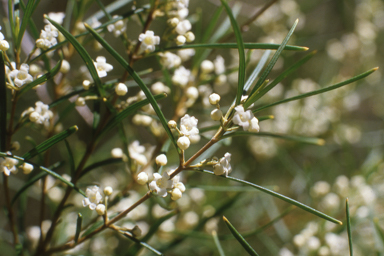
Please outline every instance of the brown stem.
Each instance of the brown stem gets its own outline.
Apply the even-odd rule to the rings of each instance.
[[[17,231],[15,223],[14,215],[13,210],[11,204],[8,181],[8,176],[3,173],[3,178],[4,194],[6,202],[6,204],[8,212],[8,217],[11,230],[12,230],[14,245],[18,244],[19,242]]]

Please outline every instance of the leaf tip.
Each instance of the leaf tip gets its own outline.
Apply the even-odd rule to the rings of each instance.
[[[276,117],[273,115],[269,115],[268,118],[270,119],[274,119]]]
[[[321,146],[323,146],[325,144],[325,140],[323,139],[318,139],[317,144]]]
[[[337,222],[339,225],[343,225],[343,222],[341,221],[337,221]]]
[[[305,51],[309,50],[309,47],[302,47],[303,49],[303,51]]]
[[[228,219],[224,216],[223,215],[223,220],[227,223],[229,223]]]
[[[75,131],[78,131],[79,129],[77,125],[74,125],[73,127]]]
[[[379,69],[379,67],[376,67],[371,70],[374,71],[375,71]]]

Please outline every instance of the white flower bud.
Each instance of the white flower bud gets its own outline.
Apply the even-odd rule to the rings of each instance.
[[[214,69],[214,64],[209,60],[205,60],[201,63],[200,67],[202,72],[206,74],[209,73],[211,73]]]
[[[177,26],[179,23],[180,22],[179,19],[175,17],[176,18],[169,19],[167,22],[169,26],[173,28]]]
[[[214,109],[211,113],[211,118],[212,120],[217,121],[221,120],[221,119],[223,115],[222,111],[219,109]]]
[[[106,186],[108,187],[105,187],[103,191],[105,196],[110,196],[113,192],[113,188],[110,186]]]
[[[31,64],[30,67],[29,72],[32,76],[36,76],[40,71],[41,73],[41,68],[39,66],[35,64]]]
[[[190,141],[188,137],[184,136],[180,137],[177,141],[177,145],[178,145],[180,149],[185,150],[188,148],[189,148],[190,144]]]
[[[173,120],[170,120],[168,123],[168,127],[171,129],[175,129],[177,127],[177,123]]]
[[[77,105],[75,106],[85,106],[86,105],[85,100],[83,97],[78,97],[76,100],[75,104]]]
[[[201,138],[200,135],[192,135],[194,136],[190,136],[189,139],[192,144],[194,144],[200,141]]]
[[[142,232],[140,228],[136,225],[135,225],[133,229],[132,228],[131,232],[134,237],[138,237],[141,236]]]
[[[23,173],[26,174],[27,174],[31,173],[34,168],[34,166],[30,164],[25,162],[25,163],[20,166],[21,169],[23,169]]]
[[[82,85],[85,90],[89,90],[91,83],[89,80],[84,80],[82,84]]]
[[[156,163],[161,166],[165,166],[167,163],[167,158],[165,154],[161,154],[157,156],[156,159]]]
[[[227,76],[224,74],[219,74],[221,75],[217,76],[215,80],[215,84],[220,86],[221,85],[225,84],[227,81]]]
[[[196,87],[189,87],[186,92],[186,96],[189,98],[193,99],[197,99],[199,94],[199,93]]]
[[[186,43],[186,39],[185,36],[181,35],[180,35],[176,37],[176,44],[179,45],[184,45]]]
[[[169,88],[165,86],[162,82],[157,82],[155,83],[151,86],[152,93],[153,92],[155,94],[160,94],[166,92],[164,93],[168,93],[170,92]]]
[[[38,112],[34,111],[31,113],[30,112],[29,119],[31,122],[37,122],[40,118],[40,114]]]
[[[67,62],[69,61],[63,60],[60,68],[60,72],[64,74],[68,73],[68,72],[70,69],[70,64]]]
[[[95,209],[98,215],[104,215],[106,211],[105,212],[106,208],[104,204],[99,204],[95,207],[97,208]]]
[[[184,35],[185,37],[187,42],[193,42],[195,40],[195,36],[193,32],[190,31],[188,32]]]
[[[0,48],[3,52],[4,51],[8,50],[10,46],[9,47],[9,43],[5,40],[1,40],[0,44]]]
[[[137,183],[141,185],[143,185],[147,183],[148,181],[148,177],[147,173],[144,172],[140,172],[137,177]]]
[[[171,199],[173,200],[177,200],[181,198],[182,197],[182,193],[179,188],[176,188],[172,190],[171,195]]]
[[[17,141],[15,141],[11,143],[11,147],[13,151],[14,149],[16,151],[20,149],[20,143]]]
[[[45,40],[40,38],[36,40],[36,47],[39,48],[44,49],[46,48],[45,41]]]
[[[209,101],[211,105],[217,105],[220,101],[221,98],[220,95],[216,94],[217,93],[212,93],[209,97]]]
[[[111,154],[113,158],[122,158],[123,156],[123,152],[121,148],[114,148],[113,150],[112,148]]]
[[[123,83],[119,83],[116,87],[115,90],[116,94],[120,96],[122,96],[127,95],[125,94],[129,91],[128,90],[127,86]]]

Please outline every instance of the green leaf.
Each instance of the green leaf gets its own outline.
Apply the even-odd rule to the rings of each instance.
[[[114,1],[114,2],[105,7],[105,9],[101,10],[90,16],[85,22],[85,23],[89,23],[88,24],[93,22],[93,20],[100,20],[105,17],[105,16],[107,13],[109,14],[124,7],[126,5],[133,1],[134,0],[117,0],[119,1]]]
[[[268,189],[264,187],[254,184],[250,182],[246,181],[236,178],[228,176],[227,177],[223,176],[217,176],[219,177],[238,182],[255,188],[263,192],[273,196],[287,202],[300,208],[317,216],[334,223],[342,225],[342,222],[321,212],[295,200]],[[196,170],[208,174],[215,175],[212,171],[204,170]]]
[[[101,132],[100,135],[108,131],[120,123],[127,117],[135,112],[142,107],[146,105],[150,102],[148,99],[145,99],[135,103],[129,106],[125,109],[113,117],[107,124]],[[154,99],[157,100],[167,97],[165,93],[154,96]]]
[[[146,96],[160,120],[168,136],[172,141],[175,147],[178,149],[176,142],[173,136],[171,131],[168,126],[167,121],[164,116],[154,97],[148,88],[141,79],[124,58],[109,45],[97,32],[92,29],[89,25],[85,24],[85,26],[87,29],[94,37],[112,56],[127,70],[130,75],[138,84]]]
[[[68,99],[75,95],[77,95],[87,91],[87,90],[84,89],[79,89],[67,94],[64,96],[60,98],[49,104],[50,109],[51,108],[56,106],[63,102],[64,102]],[[88,91],[91,93],[93,92],[93,88],[90,88]]]
[[[214,240],[214,242],[218,250],[220,256],[225,256],[224,250],[223,249],[218,238],[217,234],[215,230],[212,231],[212,236]]]
[[[244,104],[244,109],[248,108],[251,104],[255,102],[263,96],[269,91],[272,89],[285,78],[288,76],[298,68],[308,61],[310,59],[316,54],[316,51],[314,51],[309,54],[297,62],[292,66],[279,75],[279,76],[270,83],[258,93],[254,93]]]
[[[17,40],[15,44],[15,48],[18,49],[20,48],[21,42],[28,24],[30,23],[30,19],[33,13],[34,9],[34,0],[28,0],[28,2],[25,10],[24,13],[19,31],[17,38]]]
[[[253,256],[258,256],[258,254],[256,252],[248,243],[242,236],[229,221],[224,215],[223,218],[223,219],[225,223],[230,230],[231,232],[234,236],[248,253]]]
[[[63,26],[66,30],[70,30],[70,29],[72,14],[74,10],[75,6],[75,1],[77,0],[68,0],[67,3],[66,7],[65,16],[63,24]]]
[[[76,224],[76,230],[75,234],[74,239],[75,244],[77,244],[78,239],[81,231],[82,225],[82,223],[83,217],[81,213],[78,213],[78,216]]]
[[[127,233],[123,233],[123,235],[133,241],[137,244],[151,251],[157,255],[164,255],[161,252],[155,249],[146,243],[141,241],[136,238],[132,237],[131,235]]]
[[[99,220],[97,221],[81,235],[82,238],[85,237],[100,227],[105,224],[104,220]],[[118,214],[119,213],[115,213],[109,216],[110,218],[111,219],[117,216]]]
[[[23,155],[22,158],[24,159],[23,161],[29,160],[31,158],[45,151],[54,145],[63,140],[74,133],[78,130],[78,127],[75,125],[61,132],[60,133],[53,136]]]
[[[230,19],[232,27],[233,30],[236,38],[238,51],[239,55],[239,64],[238,77],[238,81],[236,99],[236,105],[240,105],[241,98],[243,91],[245,80],[245,70],[246,68],[245,63],[245,59],[244,44],[239,26],[226,0],[221,0],[221,2],[225,9]]]
[[[84,169],[81,173],[80,177],[84,176],[86,174],[96,168],[106,165],[121,163],[123,162],[122,158],[110,158],[108,159],[94,163]]]
[[[353,256],[353,250],[352,241],[351,226],[350,219],[349,206],[349,202],[347,197],[346,202],[346,210],[347,226],[347,231],[348,235],[349,247],[350,256]]]
[[[282,139],[296,141],[294,142],[305,143],[320,145],[324,145],[325,143],[324,139],[316,138],[305,137],[290,135],[285,135],[272,133],[264,132],[254,133],[256,132],[239,131],[235,131],[237,132],[232,132],[224,135],[220,138],[223,139],[230,137],[239,136],[264,136]]]
[[[5,70],[5,66],[3,53],[4,52],[0,51],[0,151],[6,151],[7,125],[7,95]]]
[[[112,17],[108,11],[107,11],[105,7],[100,0],[96,0],[96,1],[99,6],[101,10],[108,19],[111,20],[112,18]]]
[[[252,95],[264,82],[274,66],[280,56],[280,55],[287,44],[296,27],[298,23],[298,19],[297,19],[285,38],[277,50],[266,68],[261,76],[253,89],[250,94],[250,97],[252,97]]]
[[[253,110],[253,114],[264,109],[281,104],[288,102],[297,100],[319,94],[336,89],[345,85],[349,84],[366,77],[377,70],[379,68],[377,67],[376,67],[361,74],[349,79],[339,83],[317,90],[307,93],[303,94],[290,98],[279,101],[259,108],[255,110]]]
[[[50,19],[47,15],[43,16],[54,25],[64,36],[73,46],[75,49],[79,54],[85,63],[92,77],[96,87],[98,90],[100,96],[104,98],[106,95],[101,83],[100,77],[99,77],[95,66],[92,59],[88,53],[85,49],[76,39],[71,33],[66,30],[60,25],[54,21]]]
[[[267,50],[263,55],[255,68],[251,74],[246,82],[244,87],[244,91],[247,92],[251,86],[258,76],[261,71],[264,67],[270,55],[271,51],[272,50]]]
[[[60,61],[48,72],[42,76],[33,81],[25,86],[21,88],[21,89],[18,94],[18,97],[21,97],[20,96],[34,87],[45,82],[50,79],[54,77],[60,70],[62,62],[62,56],[60,60]]]
[[[72,178],[75,172],[75,164],[74,160],[73,153],[69,144],[67,140],[65,139],[64,141],[65,143],[69,158],[70,168],[70,172]]]
[[[44,172],[40,172],[40,173],[34,176],[27,181],[17,192],[14,196],[11,202],[11,205],[13,205],[16,201],[19,196],[31,186],[37,181],[47,175],[48,174]],[[62,161],[60,162],[58,162],[48,168],[52,170],[52,171],[60,167],[65,163]]]

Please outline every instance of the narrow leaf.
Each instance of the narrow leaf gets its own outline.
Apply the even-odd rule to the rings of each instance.
[[[47,73],[38,78],[25,86],[19,91],[18,96],[19,97],[23,94],[28,91],[34,87],[47,81],[55,76],[60,70],[62,62],[62,57],[59,62]]]
[[[348,235],[349,247],[350,256],[353,256],[353,250],[352,241],[351,226],[350,219],[349,206],[349,202],[347,197],[346,202],[346,210],[347,226],[347,231]]]
[[[0,51],[0,151],[6,151],[7,125],[7,95],[5,71],[5,66],[3,53],[4,52]]]
[[[236,38],[238,51],[239,55],[239,64],[238,77],[238,81],[236,99],[236,105],[240,104],[240,102],[243,91],[245,80],[245,59],[244,44],[239,26],[226,0],[221,0],[221,2],[225,9],[230,19],[233,30]]]
[[[264,67],[270,55],[271,51],[269,50],[267,50],[262,56],[260,60],[255,68],[251,74],[246,82],[244,87],[244,91],[247,92],[251,86],[258,76],[261,71]]]
[[[223,249],[218,238],[217,233],[214,229],[212,232],[212,236],[214,240],[216,246],[218,250],[220,256],[225,256],[224,250]]]
[[[250,94],[250,98],[254,92],[262,85],[271,71],[281,54],[285,46],[287,45],[288,41],[293,33],[298,23],[298,19],[297,19],[285,38],[277,50],[266,68],[261,76],[253,89]]]
[[[366,77],[377,70],[379,68],[377,67],[376,67],[361,74],[349,79],[339,83],[332,85],[328,87],[317,90],[307,93],[303,94],[290,98],[279,101],[259,108],[255,110],[253,110],[253,114],[264,109],[281,104],[288,102],[297,100],[319,94],[336,89],[345,85],[349,84]]]
[[[99,167],[107,165],[121,163],[123,162],[122,158],[111,158],[92,164],[84,169],[81,173],[80,177],[84,176],[84,175],[93,170]]]
[[[19,49],[21,44],[22,39],[26,30],[27,26],[30,22],[30,19],[33,13],[34,9],[34,0],[28,0],[28,2],[25,10],[24,13],[19,31],[16,43],[15,44],[16,49]]]
[[[292,66],[279,75],[279,76],[270,83],[258,93],[253,94],[252,97],[249,98],[245,104],[244,102],[244,109],[248,108],[251,104],[255,102],[263,96],[272,89],[285,78],[305,63],[310,59],[316,54],[316,51],[313,51],[313,52],[309,54],[297,62]]]
[[[146,243],[141,241],[136,238],[132,237],[130,234],[126,233],[124,233],[124,236],[135,242],[137,244],[143,247],[144,247],[157,255],[163,255],[163,254]]]
[[[100,77],[99,77],[95,66],[92,59],[88,53],[85,49],[76,39],[71,33],[66,30],[60,25],[54,21],[50,19],[47,15],[43,16],[54,25],[64,36],[73,46],[75,49],[79,54],[85,63],[92,77],[96,87],[98,90],[99,94],[101,97],[105,97],[105,92],[103,88],[102,87]]]
[[[78,216],[76,224],[76,230],[75,234],[74,239],[75,244],[77,244],[78,238],[79,238],[82,226],[82,223],[83,217],[81,213],[78,213]]]
[[[264,187],[254,184],[250,182],[246,181],[236,178],[228,176],[227,177],[223,176],[217,176],[219,177],[227,179],[241,183],[255,188],[263,192],[273,196],[287,202],[300,208],[317,216],[334,223],[342,225],[342,222],[321,212],[310,207],[295,200],[268,189]],[[198,171],[209,174],[214,175],[215,175],[212,171],[204,170],[198,170]]]
[[[86,23],[90,23],[94,21],[92,20],[100,20],[105,17],[106,13],[110,14],[111,13],[122,8],[126,5],[133,1],[134,0],[117,0],[119,1],[115,1],[107,6],[106,6],[104,10],[100,10],[94,14],[89,17],[85,22]]]
[[[164,116],[154,97],[148,88],[141,79],[124,58],[109,45],[96,31],[92,29],[89,25],[85,24],[85,26],[92,35],[121,65],[128,71],[131,76],[138,84],[146,96],[160,120],[163,126],[169,137],[172,141],[175,147],[178,149],[176,142],[173,136],[171,131],[168,126],[167,121]]]
[[[64,141],[65,143],[69,158],[70,170],[71,177],[73,177],[73,175],[75,171],[75,164],[74,160],[73,153],[69,144],[67,140],[65,139]]]
[[[67,94],[51,103],[49,105],[50,108],[54,107],[58,105],[63,102],[64,102],[73,96],[76,95],[80,94],[87,91],[88,90],[83,89],[79,89]],[[88,91],[92,93],[93,91],[91,87]]]
[[[277,138],[282,139],[295,141],[296,142],[313,144],[320,145],[324,145],[325,143],[326,142],[322,139],[316,138],[305,137],[290,135],[274,134],[276,133],[261,132],[257,133],[253,132],[241,131],[235,131],[237,132],[228,133],[221,137],[221,139],[224,139],[229,137],[240,136],[263,136]]]
[[[231,232],[234,236],[248,253],[253,256],[258,256],[258,254],[256,252],[248,243],[235,228],[224,215],[223,218],[223,219],[225,223],[230,230]]]
[[[58,134],[53,136],[26,153],[22,156],[24,160],[25,161],[45,151],[54,145],[63,140],[74,133],[78,130],[78,127],[75,125],[63,131]]]

